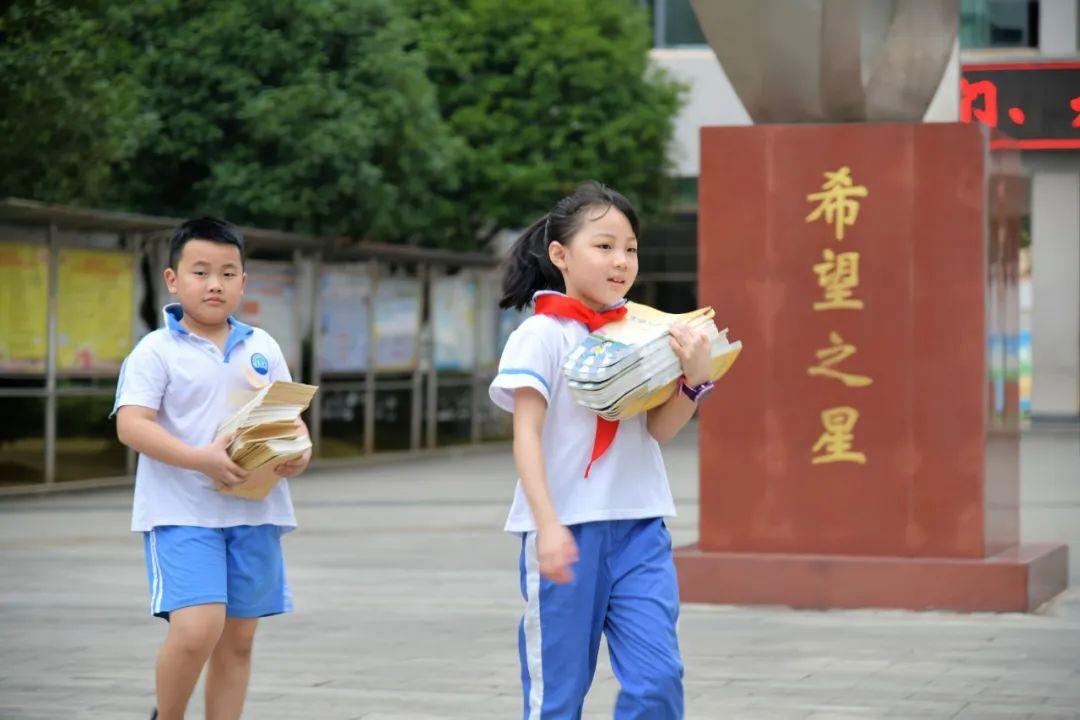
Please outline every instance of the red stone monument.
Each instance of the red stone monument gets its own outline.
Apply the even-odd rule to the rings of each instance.
[[[700,542],[675,552],[684,602],[785,604],[800,607],[880,607],[1029,611],[1067,586],[1067,548],[1019,545],[1019,438],[1015,384],[1004,340],[1016,331],[1017,180],[992,168],[986,135],[972,124],[887,124],[785,125],[702,129],[699,199],[699,303],[712,306],[745,351],[701,416]]]
[[[1015,339],[1018,329],[1017,254],[1026,183],[1006,154],[991,154],[984,130],[970,125],[923,122],[932,104],[959,115],[989,101],[944,82],[953,63],[960,9],[958,0],[906,0],[895,2],[820,0],[692,0],[700,25],[756,127],[703,128],[699,193],[699,288],[701,304],[710,304],[744,347],[739,361],[701,412],[700,542],[675,552],[684,602],[775,603],[803,607],[882,607],[1030,611],[1067,585],[1067,548],[1019,544],[1019,442]]]

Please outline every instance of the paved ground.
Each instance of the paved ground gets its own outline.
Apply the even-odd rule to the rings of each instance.
[[[1055,429],[1045,429],[1024,434],[1021,445],[1021,538],[1027,542],[1064,542],[1070,544],[1070,577],[1072,586],[1080,586],[1080,427],[1074,426]]]
[[[256,719],[520,718],[515,628],[521,607],[516,574],[517,543],[499,532],[514,475],[508,452],[497,452],[312,474],[293,483],[302,528],[285,542],[299,612],[264,622],[256,646],[256,669],[245,717]],[[1068,593],[1042,615],[971,615],[885,611],[799,612],[778,608],[684,606],[681,627],[689,718],[912,718],[927,719],[1080,718],[1080,595]],[[0,719],[145,719],[152,702],[152,661],[165,625],[148,617],[141,542],[127,532],[130,490],[0,501]],[[666,452],[682,516],[671,524],[677,543],[696,539],[696,459],[689,436]],[[1050,471],[1080,478],[1080,454],[1072,437],[1041,436],[1026,445],[1025,472],[1044,479]],[[609,717],[617,687],[604,658],[585,711],[589,718]],[[1053,512],[1056,496],[1039,483],[1028,484],[1038,512]],[[1080,515],[1075,508],[1055,520],[1076,529]],[[1034,515],[1039,533],[1054,532],[1044,516]],[[201,702],[196,700],[188,717],[202,717]]]

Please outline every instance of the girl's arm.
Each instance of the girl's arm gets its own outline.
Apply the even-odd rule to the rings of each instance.
[[[573,573],[570,566],[578,560],[578,553],[576,544],[570,531],[560,524],[548,489],[542,445],[542,434],[547,408],[546,400],[537,390],[530,388],[517,388],[514,393],[515,403],[513,415],[514,438],[513,443],[514,457],[524,490],[537,527],[537,551],[541,574],[557,583],[567,583],[573,579]]]
[[[693,330],[681,324],[672,325],[670,343],[672,348],[679,357],[687,384],[693,387],[709,382],[711,370],[710,345],[707,335],[699,331]],[[685,396],[683,392],[676,390],[675,394],[664,404],[648,412],[646,426],[651,436],[663,445],[673,439],[692,417],[696,410],[697,404]]]
[[[227,486],[234,486],[246,481],[248,473],[229,458],[226,450],[233,436],[222,436],[206,446],[194,447],[173,436],[156,421],[157,411],[150,408],[134,405],[126,405],[119,408],[117,415],[117,434],[120,442],[138,452],[170,465],[200,472]]]

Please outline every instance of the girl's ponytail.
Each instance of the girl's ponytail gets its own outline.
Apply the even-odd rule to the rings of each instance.
[[[548,254],[550,214],[541,217],[526,229],[515,242],[505,260],[502,286],[503,296],[498,304],[502,308],[514,308],[520,311],[530,304],[535,292],[547,289],[565,291],[564,283],[561,273],[551,262]]]

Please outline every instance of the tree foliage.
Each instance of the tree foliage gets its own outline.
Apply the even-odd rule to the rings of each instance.
[[[27,197],[47,201],[90,204],[102,202],[115,166],[130,158],[155,129],[154,116],[143,108],[142,86],[123,69],[131,60],[126,44],[115,39],[105,21],[103,9],[98,3],[62,3],[45,0],[10,3],[0,14],[0,143],[0,194]]]
[[[198,3],[175,1],[144,5],[127,15],[127,37],[140,53],[138,73],[162,126],[154,141],[141,147],[119,197],[140,207],[156,207],[179,216],[209,210],[243,222],[282,229],[398,240],[426,231],[425,216],[455,184],[455,148],[460,144],[448,133],[438,113],[421,54],[411,47],[416,29],[391,0],[297,0],[282,2],[223,0]]]
[[[428,75],[438,90],[440,110],[455,134],[469,146],[461,164],[462,182],[455,196],[455,222],[462,233],[522,226],[583,180],[592,178],[613,186],[638,204],[646,213],[657,210],[666,199],[667,147],[682,88],[649,66],[650,31],[646,11],[634,0],[579,1],[551,0],[506,3],[499,0],[410,0],[413,14],[421,24],[421,47],[428,59]]]
[[[281,229],[470,248],[500,228],[522,226],[582,179],[599,179],[628,195],[648,213],[664,202],[667,146],[679,88],[648,67],[649,30],[645,12],[635,0],[278,0],[158,0],[154,2],[17,0],[0,15],[0,99],[7,110],[0,119],[0,170],[5,194],[179,216],[216,212],[238,222]]]

